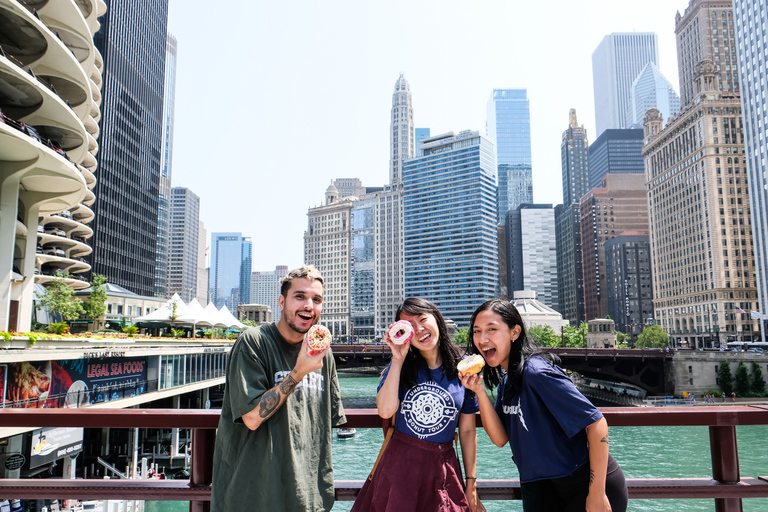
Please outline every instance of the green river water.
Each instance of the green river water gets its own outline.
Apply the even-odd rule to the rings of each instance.
[[[612,427],[610,431],[611,451],[628,478],[661,477],[712,477],[707,427]],[[354,439],[340,440],[334,436],[333,453],[335,479],[363,479],[369,474],[383,440],[382,429],[358,429]],[[754,477],[768,474],[768,426],[746,426],[737,428],[741,477]],[[500,479],[519,478],[508,447],[498,448],[493,445],[483,431],[478,429],[478,479]],[[340,374],[341,389],[345,408],[375,408],[375,396],[378,378],[374,376],[355,374]],[[714,500],[630,500],[628,510],[638,512],[694,512],[715,511]],[[145,512],[186,512],[189,504],[174,502],[147,502]],[[487,501],[483,503],[489,512],[522,511],[520,501]],[[768,499],[744,499],[744,512],[768,512]],[[351,508],[353,502],[337,502],[332,510],[343,512]]]

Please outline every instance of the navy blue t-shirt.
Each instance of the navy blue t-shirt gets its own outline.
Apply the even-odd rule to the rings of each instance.
[[[423,365],[417,373],[417,385],[410,389],[406,389],[400,386],[398,396],[400,403],[395,419],[395,430],[419,439],[437,443],[448,443],[453,440],[458,423],[460,413],[473,414],[479,410],[477,398],[474,394],[463,387],[457,376],[449,380],[444,373],[442,367],[432,370]],[[378,389],[384,384],[391,365],[386,368],[379,384]],[[470,394],[472,399],[466,399]]]
[[[521,482],[526,482],[567,476],[588,461],[588,452],[586,427],[603,417],[602,413],[579,392],[563,370],[540,357],[532,357],[526,361],[523,372],[522,389],[518,395],[505,397],[503,393],[507,377],[500,384],[495,408],[506,429],[515,462],[518,468]]]

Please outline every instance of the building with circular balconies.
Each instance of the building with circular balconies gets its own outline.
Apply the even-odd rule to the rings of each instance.
[[[29,331],[33,310],[34,282],[46,285],[59,271],[75,276],[67,281],[75,288],[86,288],[88,284],[82,275],[91,269],[84,259],[92,251],[88,241],[93,232],[88,225],[94,218],[93,211],[97,145],[99,129],[103,60],[92,41],[100,26],[97,18],[107,12],[104,0],[0,0],[0,330]]]

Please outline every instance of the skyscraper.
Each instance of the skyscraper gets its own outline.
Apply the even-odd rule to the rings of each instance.
[[[375,248],[375,322],[377,335],[383,335],[384,330],[392,323],[396,309],[404,298],[403,277],[403,207],[402,203],[403,191],[402,167],[404,161],[414,156],[415,149],[412,101],[409,84],[402,73],[396,82],[392,99],[390,139],[390,182],[377,196],[375,215]]]
[[[248,303],[250,298],[251,264],[252,258],[252,241],[236,232],[227,233],[212,233],[211,238],[210,258],[209,291],[212,302],[218,309],[225,305],[232,312],[236,311],[238,305]]]
[[[208,255],[207,232],[203,220],[199,222],[198,238],[197,261],[197,297],[199,302],[205,307],[208,303],[209,299],[208,288],[208,269],[206,265],[206,260]]]
[[[167,293],[168,280],[169,236],[171,182],[172,174],[173,131],[175,97],[175,89],[177,46],[177,42],[173,35],[168,33],[166,47],[165,78],[164,91],[162,137],[162,155],[159,185],[157,243],[156,264],[155,295],[170,297]]]
[[[350,273],[350,314],[353,333],[356,338],[373,339],[375,335],[375,305],[374,301],[375,285],[375,214],[376,200],[374,196],[361,198],[353,204],[351,216]]]
[[[739,92],[736,42],[734,30],[733,9],[733,0],[691,0],[682,17],[678,11],[675,18],[675,30],[677,45],[681,106],[689,105],[698,94],[694,87],[699,63],[703,61],[711,61],[715,67],[715,89],[721,91],[726,95]],[[763,10],[766,8],[761,4]]]
[[[168,263],[167,288],[163,293],[170,298],[176,292],[186,303],[198,296],[197,283],[198,256],[200,225],[199,217],[200,203],[200,198],[189,189],[182,187],[172,187],[171,192],[170,215],[170,226],[168,252]]]
[[[558,205],[555,209],[555,216],[557,247],[558,289],[559,306],[563,318],[573,323],[584,321],[584,307],[580,212],[580,199],[588,190],[589,177],[588,156],[589,146],[586,129],[578,124],[575,108],[569,111],[569,127],[563,134],[561,146],[561,158],[563,205]]]
[[[159,187],[162,152],[163,102],[167,33],[168,0],[149,0],[142,2],[123,0],[109,0],[107,12],[94,41],[104,58],[103,95],[101,126],[101,149],[97,155],[99,175],[95,192],[96,196],[92,262],[92,272],[105,275],[108,281],[142,295],[152,296],[155,292]]]
[[[585,315],[587,320],[603,318],[608,314],[608,306],[606,259],[604,244],[625,231],[648,233],[648,210],[646,194],[645,173],[637,174],[608,174],[604,176],[600,187],[593,188],[580,199],[580,218]]]
[[[475,131],[466,130],[458,134],[451,132],[422,140],[423,157],[410,160],[404,164],[404,224],[405,296],[422,297],[433,302],[446,317],[460,326],[467,326],[476,306],[498,294],[498,273],[496,193],[494,180],[495,166],[492,142]]]
[[[252,271],[251,286],[250,303],[270,306],[272,322],[277,323],[281,316],[281,311],[279,307],[278,298],[280,291],[280,280],[288,274],[288,267],[284,265],[278,265],[273,271]]]
[[[768,170],[765,153],[768,125],[766,114],[768,110],[762,66],[768,53],[768,44],[765,38],[765,28],[768,23],[768,13],[763,2],[756,0],[735,0],[734,5],[741,91],[741,100],[743,116],[746,154],[746,163],[745,167],[749,177],[750,202],[756,267],[756,285],[758,292],[759,302],[757,310],[762,318],[761,336],[764,342],[768,316]],[[731,55],[731,72],[733,69],[733,55]],[[734,88],[739,85],[734,76]]]
[[[497,221],[499,225],[504,224],[507,212],[524,203],[533,203],[532,180],[532,169],[529,101],[526,89],[494,89],[491,94],[487,103],[486,134],[495,144],[497,160],[498,206]]]
[[[423,152],[420,150],[419,145],[422,139],[430,137],[430,128],[415,128],[415,156],[419,157],[423,156]]]
[[[645,325],[649,325],[649,319],[653,320],[653,306],[652,279],[649,235],[646,233],[627,231],[605,242],[604,246],[606,266],[608,315],[615,321],[617,331],[639,333]]]
[[[335,339],[347,340],[350,333],[350,257],[351,211],[355,202],[349,198],[340,199],[338,189],[332,184],[326,189],[324,205],[309,209],[307,230],[304,235],[304,263],[317,267],[324,279],[323,307],[320,321],[328,327]]]
[[[643,137],[643,129],[612,129],[604,130],[602,134],[589,145],[588,155],[589,181],[589,188],[599,188],[603,179],[607,174],[644,174],[644,162],[642,153]]]
[[[605,129],[619,129],[628,127],[627,121],[632,118],[631,91],[632,84],[643,69],[650,61],[658,66],[658,47],[657,38],[654,33],[613,33],[605,36],[592,55],[593,84],[595,104],[596,135],[599,137]]]
[[[557,267],[557,257],[554,209],[551,204],[524,204],[507,213],[506,226],[507,288],[509,296],[514,296],[515,291],[535,291],[540,302],[555,310],[559,310]]]
[[[667,79],[662,75],[660,70],[653,62],[649,62],[636,78],[631,87],[631,107],[628,118],[625,123],[626,128],[636,128],[641,129],[645,114],[650,108],[655,107],[661,112],[663,119],[667,119],[680,110],[680,99]]]

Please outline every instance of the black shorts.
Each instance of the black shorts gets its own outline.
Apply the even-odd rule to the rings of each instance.
[[[521,483],[521,489],[524,512],[584,512],[588,493],[590,468],[588,462],[569,475],[560,478]],[[606,479],[606,494],[611,505],[612,512],[626,512],[628,498],[626,482],[622,471],[617,462],[609,454]]]

